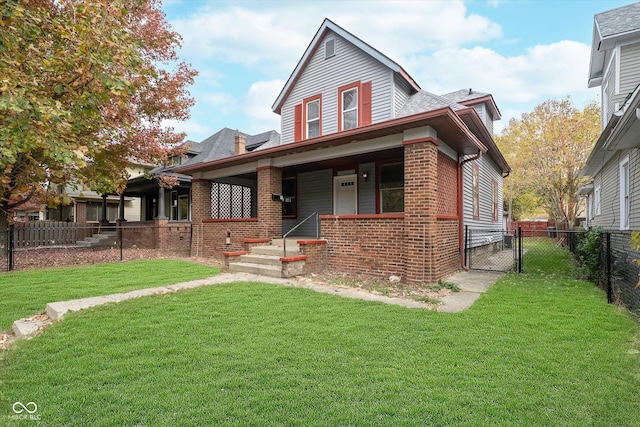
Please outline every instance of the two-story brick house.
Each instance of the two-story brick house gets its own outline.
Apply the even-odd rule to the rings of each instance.
[[[175,172],[192,175],[193,254],[217,257],[246,249],[247,242],[279,237],[295,228],[293,235],[312,237],[304,242],[302,259],[308,251],[306,243],[320,244],[321,263],[315,266],[329,270],[378,276],[396,275],[408,282],[433,282],[461,268],[464,224],[499,230],[502,226],[502,180],[510,168],[492,140],[492,124],[500,115],[491,95],[467,89],[439,96],[424,91],[401,66],[330,20],[325,19],[271,108],[281,116],[281,145],[179,168]],[[300,223],[310,216],[315,219]]]
[[[636,184],[640,178],[640,2],[597,14],[594,18],[593,37],[588,82],[589,87],[601,87],[602,119],[602,132],[583,169],[582,175],[592,177],[592,183],[582,188],[582,192],[587,198],[587,221],[589,226],[598,226],[611,230],[623,230],[640,229],[640,188]]]

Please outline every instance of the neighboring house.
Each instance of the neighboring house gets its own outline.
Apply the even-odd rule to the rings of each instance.
[[[583,168],[582,175],[591,177],[593,182],[581,188],[580,192],[587,200],[586,227],[598,226],[611,230],[623,230],[640,229],[640,188],[634,184],[640,181],[640,78],[640,2],[595,15],[588,84],[589,88],[601,86],[602,118],[603,130]]]
[[[467,89],[439,96],[423,91],[401,66],[327,18],[322,24],[271,108],[281,116],[281,144],[223,158],[176,167],[175,172],[191,176],[193,233],[192,253],[219,258],[241,252],[250,243],[279,237],[298,226],[293,234],[321,247],[321,266],[330,270],[383,277],[395,274],[407,282],[430,283],[461,269],[464,226],[495,230],[502,230],[502,180],[511,170],[492,139],[492,124],[500,115],[491,95]],[[315,213],[318,217],[321,239],[316,239]]]
[[[128,181],[127,186],[123,195],[138,200],[139,211],[134,215],[129,215],[126,211],[124,218],[128,221],[153,221],[157,219],[182,222],[191,222],[191,176],[173,172],[176,168],[186,165],[192,165],[232,156],[236,154],[252,151],[260,147],[269,147],[279,145],[281,136],[275,131],[270,131],[255,135],[251,135],[228,128],[224,128],[199,143],[191,141],[187,141],[190,145],[186,155],[172,158],[169,165],[153,168],[143,175],[133,177]],[[158,179],[161,175],[174,177],[178,183],[170,188],[161,187]]]

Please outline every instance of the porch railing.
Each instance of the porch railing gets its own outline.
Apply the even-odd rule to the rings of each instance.
[[[287,256],[286,241],[287,236],[289,235],[308,220],[313,217],[315,216],[316,224],[316,239],[318,239],[320,234],[319,229],[319,225],[318,212],[316,211],[310,215],[306,218],[293,227],[293,228],[283,235],[283,249],[285,258]]]

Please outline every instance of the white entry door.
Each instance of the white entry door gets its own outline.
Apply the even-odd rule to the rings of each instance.
[[[350,175],[334,176],[334,215],[346,215],[357,214],[357,175],[355,174]]]

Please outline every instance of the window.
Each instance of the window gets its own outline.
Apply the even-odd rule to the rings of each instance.
[[[492,220],[495,222],[499,221],[498,220],[499,209],[498,208],[498,184],[494,179],[492,182]]]
[[[372,82],[363,82],[358,81],[338,88],[338,100],[339,104],[338,119],[338,131],[352,129],[372,123]]]
[[[380,213],[399,213],[404,212],[404,170],[403,163],[396,163],[380,166],[380,173],[379,191],[380,201]]]
[[[479,168],[477,164],[472,164],[472,203],[473,219],[478,220],[480,216],[479,207]]]
[[[96,222],[102,219],[102,202],[88,202],[86,206],[86,222]],[[107,203],[107,220],[111,222],[117,221],[118,213],[118,204],[113,204]]]
[[[296,204],[296,177],[290,177],[283,179],[282,184],[282,194],[284,198],[282,205],[282,217],[296,217],[297,213]]]
[[[629,156],[627,156],[621,160],[620,165],[620,229],[624,230],[629,229],[630,204],[629,195],[630,186],[629,177]]]
[[[320,115],[319,100],[315,100],[306,104],[306,132],[307,138],[311,138],[319,136],[320,132],[319,131]]]
[[[342,91],[341,98],[342,124],[342,130],[352,129],[358,127],[358,87]]]
[[[326,59],[335,55],[335,39],[331,38],[332,39],[327,39],[325,42],[325,59]]]
[[[596,216],[601,214],[601,188],[600,186],[596,186],[594,190],[594,199],[593,216]]]

